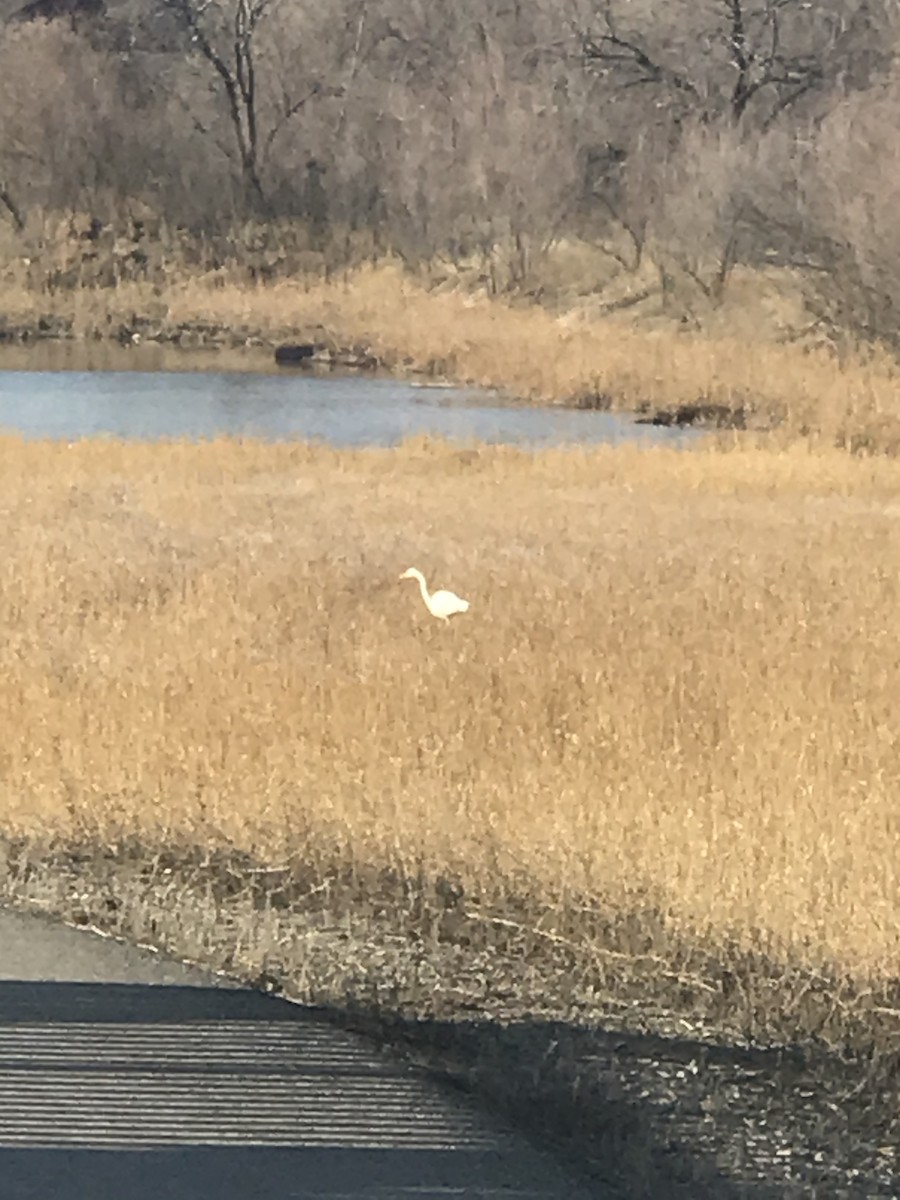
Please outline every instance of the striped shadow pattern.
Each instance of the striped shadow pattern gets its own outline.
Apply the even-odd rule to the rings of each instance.
[[[0,1025],[0,1146],[125,1148],[181,1145],[338,1146],[376,1149],[496,1149],[503,1136],[485,1126],[483,1118],[426,1079],[337,1030],[312,1021],[185,1023],[179,1024],[52,1023]]]
[[[325,1011],[306,1008],[163,962],[141,961],[129,949],[81,940],[70,952],[60,931],[49,930],[62,945],[43,947],[41,964],[62,950],[60,971],[70,964],[94,977],[53,980],[12,974],[46,930],[40,923],[20,922],[24,939],[3,935],[3,914],[0,910],[0,1200],[298,1200],[584,1200],[585,1193],[563,1169],[501,1123],[492,1121],[460,1093],[411,1068],[377,1044],[334,1027]]]

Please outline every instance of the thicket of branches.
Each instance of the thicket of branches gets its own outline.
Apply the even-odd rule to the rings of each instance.
[[[578,237],[604,249],[623,273],[654,266],[664,290],[678,276],[715,302],[737,264],[776,264],[800,272],[817,317],[862,336],[900,341],[900,143],[895,135],[900,109],[900,4],[893,0],[455,0],[32,0],[0,6],[0,199],[3,219],[22,230],[33,211],[86,212],[105,222],[138,205],[175,227],[212,233],[246,222],[302,221],[311,245],[335,251],[354,232],[416,264],[439,255],[454,262],[506,249],[507,272],[497,286],[522,286],[534,264],[558,239]]]

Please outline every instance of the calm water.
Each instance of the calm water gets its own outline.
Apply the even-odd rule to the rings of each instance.
[[[425,434],[452,440],[537,445],[628,441],[683,442],[690,434],[635,424],[626,418],[606,413],[518,407],[484,393],[460,389],[430,388],[361,376],[320,376],[270,369],[268,355],[245,356],[240,363],[251,370],[214,369],[235,364],[235,356],[175,354],[180,365],[195,369],[158,369],[173,360],[126,350],[111,355],[108,347],[90,367],[101,365],[108,369],[26,369],[34,349],[0,353],[0,427],[26,436],[68,439],[105,435],[132,439],[205,438],[226,435],[276,440],[317,439],[343,446],[390,446],[408,437]]]

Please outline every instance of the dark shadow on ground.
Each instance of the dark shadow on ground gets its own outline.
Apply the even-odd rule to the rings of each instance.
[[[0,981],[0,1024],[79,1022],[153,1025],[173,1022],[244,1021],[297,1021],[298,1008],[287,1001],[245,988],[104,983],[12,981]],[[304,1013],[316,1015],[319,1010],[303,1009]]]
[[[360,1010],[342,1019],[349,1028],[370,1033],[416,1061],[442,1061],[451,1075],[515,1125],[554,1147],[560,1158],[579,1158],[598,1194],[614,1200],[751,1197],[759,1199],[818,1196],[895,1199],[900,1193],[893,1169],[892,1084],[882,1093],[871,1078],[861,1081],[859,1069],[823,1051],[737,1047],[546,1021],[495,1022],[386,1019],[375,1011]]]
[[[97,1200],[104,1197],[138,1200],[268,1199],[295,1197],[373,1198],[462,1196],[538,1200],[587,1196],[569,1174],[509,1130],[393,1055],[322,1020],[323,1014],[247,990],[213,987],[0,981],[0,1194],[3,1200]]]
[[[119,1196],[135,1200],[269,1199],[288,1197],[493,1197],[573,1200],[578,1197],[775,1196],[781,1190],[734,1188],[707,1157],[667,1137],[657,1096],[575,1094],[557,1097],[553,1114],[494,1104],[483,1112],[459,1069],[419,1071],[368,1039],[348,1031],[346,1014],[302,1008],[249,990],[220,987],[0,981],[0,1181],[3,1200],[77,1200]],[[525,1022],[509,1028],[419,1022],[393,1026],[395,1048],[443,1041],[450,1060],[469,1059],[468,1082],[484,1082],[499,1069],[509,1076],[536,1069],[528,1054],[547,1041],[548,1027]],[[609,1168],[589,1184],[576,1165],[578,1137],[559,1138],[560,1124],[600,1137]],[[533,1136],[532,1146],[511,1134],[510,1118],[524,1122]],[[532,1149],[550,1134],[556,1144],[556,1163]]]
[[[187,1149],[160,1148],[151,1150],[39,1149],[23,1150],[0,1148],[3,1200],[232,1200],[284,1200],[288,1198],[346,1200],[398,1200],[400,1196],[418,1200],[445,1200],[449,1197],[503,1197],[516,1200],[554,1194],[565,1200],[568,1194],[563,1188],[554,1193],[490,1182],[497,1173],[496,1157],[489,1152],[411,1151],[259,1147],[232,1148],[195,1146]]]

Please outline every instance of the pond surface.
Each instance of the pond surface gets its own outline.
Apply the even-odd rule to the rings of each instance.
[[[78,370],[66,365],[66,353],[18,347],[0,351],[0,428],[32,438],[75,439],[98,436],[145,440],[177,438],[207,439],[222,435],[277,440],[321,440],[336,446],[391,446],[409,437],[427,435],[455,441],[478,441],[536,446],[603,442],[682,443],[693,436],[685,431],[639,425],[623,415],[559,408],[517,406],[489,393],[460,388],[430,387],[369,376],[323,375],[272,368],[270,351],[245,354],[172,352],[152,353],[105,347],[85,364],[83,350]]]

